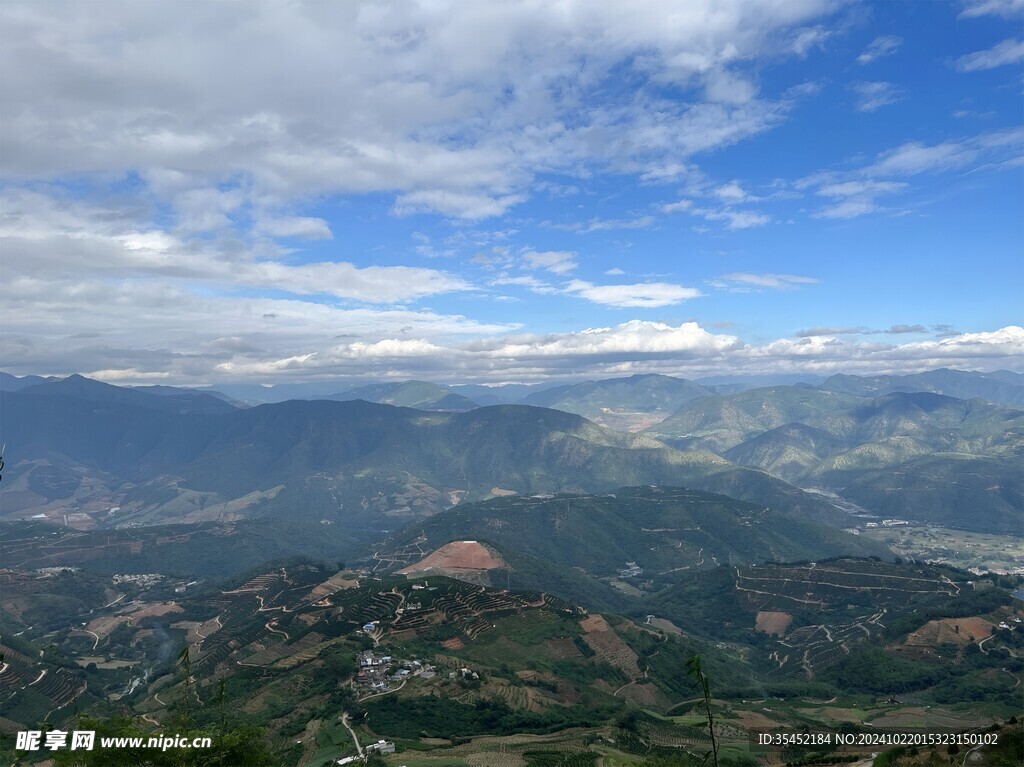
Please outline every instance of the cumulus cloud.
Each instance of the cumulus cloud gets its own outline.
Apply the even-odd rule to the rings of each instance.
[[[728,370],[733,373],[798,372],[815,374],[912,372],[944,366],[972,369],[1018,367],[1024,360],[1024,327],[1010,326],[993,331],[951,334],[900,344],[843,338],[858,332],[851,328],[816,329],[754,345],[728,334],[711,332],[694,322],[673,323],[632,320],[616,325],[545,334],[518,334],[511,328],[495,329],[472,340],[458,340],[467,330],[460,321],[401,311],[386,319],[366,311],[339,313],[327,306],[315,320],[289,310],[288,302],[272,302],[287,330],[268,331],[258,352],[238,343],[236,338],[214,335],[199,303],[190,305],[201,314],[187,320],[198,327],[206,323],[203,343],[172,350],[164,337],[153,338],[146,350],[130,350],[117,346],[112,337],[95,346],[89,360],[103,367],[65,367],[82,358],[72,357],[49,369],[39,363],[46,358],[39,339],[28,339],[19,348],[15,365],[34,356],[33,370],[50,373],[86,371],[112,381],[129,383],[153,381],[207,383],[241,379],[270,382],[309,380],[340,375],[397,379],[423,377],[441,381],[531,381],[555,376],[588,377],[654,372],[693,377]],[[315,329],[316,320],[359,333],[369,324],[376,331],[388,329],[376,338],[336,340]],[[456,335],[426,337],[421,334],[430,323],[448,323]],[[230,333],[238,315],[229,311],[220,326]],[[898,327],[879,333],[903,332]]]
[[[241,286],[279,290],[302,295],[321,294],[368,303],[396,303],[448,292],[469,290],[472,286],[462,278],[438,270],[401,266],[357,266],[344,260],[289,264],[277,248],[258,249],[233,240],[190,239],[187,234],[140,228],[146,223],[132,211],[112,210],[71,199],[15,190],[0,196],[0,239],[7,267],[15,275],[40,280],[72,277],[87,279],[104,276],[124,281],[173,278],[228,289]]]
[[[713,195],[724,203],[729,204],[741,203],[759,199],[748,194],[742,187],[739,181],[735,179],[718,187],[713,191]]]
[[[857,62],[862,65],[868,64],[880,58],[886,57],[895,53],[902,44],[902,38],[892,35],[883,35],[875,38],[857,58]]]
[[[1010,64],[1014,64],[1024,60],[1024,40],[1009,38],[988,49],[965,55],[956,60],[956,67],[959,71],[971,72],[991,69]]]
[[[641,13],[612,0],[564,5],[527,2],[466,4],[408,2],[399,14],[373,3],[278,3],[254,0],[241,15],[233,7],[205,6],[184,16],[163,5],[11,2],[1,9],[7,42],[0,54],[5,75],[5,108],[0,116],[8,175],[24,179],[76,174],[137,173],[157,195],[189,194],[191,190],[240,190],[249,202],[293,204],[317,195],[379,193],[394,196],[394,213],[404,215],[425,211],[471,220],[500,215],[526,198],[538,170],[610,167],[652,177],[671,167],[685,167],[691,154],[741,141],[785,120],[787,105],[761,98],[743,63],[765,52],[779,52],[794,28],[822,20],[836,9],[824,0],[742,0],[725,8],[713,0],[652,4]],[[604,84],[623,65],[691,90],[696,99],[658,102],[649,94],[615,94]],[[204,232],[226,225],[232,214],[215,206],[203,213],[185,197],[180,201],[182,224]],[[604,94],[601,107],[582,113],[575,108],[586,94]],[[790,54],[802,54],[813,41],[806,37]]]

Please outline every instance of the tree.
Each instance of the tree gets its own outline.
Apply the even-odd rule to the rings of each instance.
[[[718,744],[714,729],[714,724],[711,703],[711,699],[709,685],[707,678],[702,669],[700,655],[694,655],[689,660],[687,664],[689,673],[695,678],[702,691],[709,725],[709,731],[712,748],[711,754],[714,766],[719,767],[718,758]]]

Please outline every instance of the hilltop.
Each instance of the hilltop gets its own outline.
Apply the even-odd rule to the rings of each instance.
[[[510,497],[460,505],[407,527],[405,531],[375,548],[373,560],[376,569],[407,571],[411,563],[428,560],[452,545],[450,541],[472,539],[497,552],[503,561],[501,570],[492,569],[474,574],[474,582],[547,590],[573,600],[622,610],[625,598],[655,591],[686,573],[728,565],[849,555],[891,556],[885,546],[814,522],[721,495],[681,488],[646,486],[622,488],[599,495],[564,494],[552,497]]]

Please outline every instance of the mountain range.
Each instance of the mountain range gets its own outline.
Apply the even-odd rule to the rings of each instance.
[[[514,405],[484,407],[463,413],[437,413],[358,401],[291,401],[238,410],[211,395],[197,394],[189,401],[73,378],[5,394],[0,405],[0,422],[7,445],[4,513],[63,517],[83,527],[237,520],[271,515],[340,529],[368,537],[463,502],[497,495],[600,491],[628,484],[683,485],[727,494],[782,510],[835,520],[845,516],[825,501],[759,471],[745,468],[706,451],[679,451],[647,436],[621,433],[558,410]]]
[[[736,383],[710,386],[662,375],[644,375],[544,388],[463,386],[447,387],[421,381],[375,384],[251,408],[221,392],[174,387],[116,387],[77,376],[61,379],[3,376],[3,438],[9,446],[4,513],[78,515],[73,522],[88,526],[110,507],[121,507],[105,524],[229,521],[269,515],[299,516],[328,526],[339,523],[369,535],[464,501],[514,493],[593,492],[635,483],[684,485],[809,514],[842,525],[847,518],[824,501],[793,486],[836,494],[874,514],[988,532],[1020,534],[1024,487],[1019,468],[1024,451],[1024,411],[1010,405],[1024,389],[1019,374],[938,370],[911,376],[834,376],[817,386],[801,383],[736,390]],[[479,406],[499,396],[528,404]],[[930,390],[955,391],[969,400]]]

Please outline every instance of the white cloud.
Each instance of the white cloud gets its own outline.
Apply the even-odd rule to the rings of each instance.
[[[728,289],[739,288],[740,290],[754,288],[793,289],[803,285],[820,283],[818,279],[804,276],[788,274],[754,273],[738,272],[722,275],[711,283],[717,287],[722,287]]]
[[[835,219],[849,219],[854,218],[881,210],[880,206],[871,198],[851,198],[826,207],[811,214],[812,218]]]
[[[676,202],[660,204],[658,209],[662,212],[668,214],[687,211],[693,207],[693,201],[691,200],[683,199]]]
[[[393,212],[400,216],[434,211],[457,218],[472,219],[481,219],[504,214],[509,208],[525,200],[527,196],[520,194],[512,194],[496,196],[483,193],[451,192],[444,190],[422,190],[400,195],[393,206]]]
[[[967,165],[975,159],[977,151],[969,145],[959,142],[947,142],[931,146],[918,142],[908,142],[896,148],[880,154],[876,162],[865,170],[866,174],[873,176],[884,176],[889,175],[906,176],[929,172],[942,171]]]
[[[850,87],[857,96],[856,109],[863,112],[871,112],[883,107],[900,101],[903,93],[893,84],[889,82],[878,82],[858,81],[851,83]]]
[[[839,371],[865,374],[920,371],[944,366],[971,369],[1014,368],[1024,363],[1024,327],[1010,326],[991,331],[953,334],[901,344],[855,340],[856,335],[919,333],[917,326],[879,331],[852,328],[814,329],[794,338],[779,338],[755,346],[729,334],[711,333],[694,322],[672,323],[631,320],[612,327],[593,327],[561,333],[518,335],[510,328],[475,328],[482,333],[476,340],[459,340],[458,336],[423,335],[438,320],[459,332],[461,322],[406,312],[341,312],[325,306],[312,318],[304,306],[297,313],[284,302],[260,302],[259,306],[232,299],[211,316],[201,302],[163,307],[160,311],[193,310],[184,320],[201,332],[188,336],[199,343],[185,346],[165,336],[166,324],[144,351],[118,348],[125,332],[144,332],[111,322],[110,333],[89,350],[53,362],[52,351],[67,344],[56,329],[51,338],[28,337],[4,347],[15,354],[8,364],[47,373],[90,371],[109,380],[127,383],[154,381],[201,383],[246,380],[272,382],[305,380],[342,375],[399,380],[416,377],[442,381],[528,381],[552,377],[589,377],[654,372],[690,377],[727,371],[732,373],[799,372],[825,375]],[[244,313],[271,307],[278,316],[270,321],[257,346],[226,335],[214,336],[212,326],[230,333]],[[323,332],[325,327],[345,327],[350,336],[372,326],[376,338],[337,339]],[[144,328],[149,328],[159,301],[138,315]],[[94,366],[73,366],[88,359]]]
[[[817,193],[824,196],[837,197],[865,196],[891,193],[903,190],[908,186],[905,182],[869,181],[850,181],[838,183],[827,184],[819,188]]]
[[[552,228],[569,230],[585,234],[600,231],[623,229],[644,229],[650,227],[655,221],[654,217],[649,215],[643,215],[632,218],[612,219],[591,218],[587,221],[565,225],[561,224],[551,224]]]
[[[533,292],[540,294],[547,295],[558,293],[558,289],[547,283],[531,275],[525,275],[511,276],[506,273],[501,273],[495,279],[491,280],[489,284],[493,286],[508,285],[514,285],[528,288]]]
[[[832,32],[820,26],[815,26],[798,30],[790,45],[790,50],[801,58],[805,58],[812,48],[823,50],[825,46],[825,42],[832,36]]]
[[[814,174],[793,182],[796,189],[817,188],[817,194],[835,199],[835,203],[811,213],[814,218],[847,219],[887,209],[877,203],[876,197],[911,190],[907,182],[882,179],[903,178],[986,167],[996,170],[1017,167],[1024,157],[1024,129],[1017,127],[988,132],[931,145],[920,142],[908,142],[878,154],[872,162],[857,169],[841,173],[830,171]]]
[[[576,332],[503,339],[493,345],[475,342],[468,347],[482,352],[488,356],[527,360],[538,357],[571,359],[579,357],[621,357],[641,359],[649,355],[677,355],[683,358],[693,355],[709,354],[714,355],[744,346],[735,336],[711,334],[695,323],[688,322],[675,326],[664,323],[632,320],[614,327],[590,328]]]
[[[564,251],[551,251],[539,252],[528,250],[523,253],[523,258],[530,268],[541,269],[560,275],[565,274],[576,269],[578,265],[575,259],[576,253]]]
[[[692,213],[711,221],[727,221],[727,228],[731,230],[738,230],[767,225],[771,220],[770,216],[756,211],[739,210],[728,208],[719,210],[704,208],[693,208]]]
[[[863,66],[880,58],[889,56],[895,53],[901,45],[903,41],[900,37],[892,35],[883,35],[875,38],[857,58],[857,62]]]
[[[1024,13],[1024,0],[964,0],[965,9],[960,13],[960,18],[975,18],[990,15],[996,15],[1006,18],[1020,18],[1021,13]]]
[[[955,63],[958,71],[971,72],[991,69],[1010,64],[1015,64],[1024,60],[1024,40],[1009,38],[989,49],[975,52],[958,58]]]
[[[615,307],[624,307],[653,308],[674,305],[702,295],[700,291],[680,285],[657,282],[617,285],[597,286],[583,280],[572,280],[565,289],[566,293],[582,297],[594,303]]]
[[[760,199],[758,198],[753,198],[746,192],[742,188],[740,184],[737,180],[733,180],[728,183],[720,186],[713,191],[713,195],[726,204],[732,204],[745,202]]]
[[[605,275],[614,276],[619,276],[625,274],[625,271],[618,267],[614,267],[609,269],[604,272]]]
[[[76,277],[83,280],[102,276],[122,281],[162,278],[171,278],[227,289],[242,286],[286,291],[302,295],[320,294],[369,303],[395,303],[447,292],[469,290],[472,286],[462,278],[438,270],[401,266],[370,266],[361,268],[342,260],[295,264],[280,260],[283,254],[274,248],[261,251],[232,240],[189,239],[183,235],[137,228],[140,222],[129,212],[105,209],[68,199],[14,190],[0,196],[0,240],[5,256],[5,266],[15,275],[37,279]]]
[[[851,219],[880,209],[875,200],[876,196],[900,192],[907,188],[908,184],[901,182],[866,180],[826,183],[817,190],[818,195],[839,199],[839,201],[811,214],[813,218],[836,219]]]
[[[705,87],[705,92],[709,101],[733,104],[746,104],[754,99],[757,91],[756,85],[725,70],[714,70],[708,75]]]
[[[640,12],[615,0],[596,0],[585,5],[524,2],[464,4],[408,2],[398,12],[373,3],[281,3],[253,0],[240,16],[234,8],[207,5],[184,16],[170,6],[111,1],[100,4],[11,2],[0,8],[6,44],[0,52],[5,88],[0,130],[5,137],[5,173],[17,179],[47,179],[69,174],[135,173],[164,201],[197,190],[241,191],[247,203],[290,209],[315,196],[375,193],[393,195],[396,214],[430,211],[468,220],[501,215],[528,196],[535,174],[555,170],[584,175],[594,168],[611,168],[653,179],[671,168],[684,169],[693,153],[726,146],[773,127],[786,118],[789,104],[761,99],[745,65],[764,53],[799,55],[828,33],[815,24],[836,11],[826,0],[740,0],[725,7],[715,0],[653,3]],[[620,66],[632,66],[652,80],[672,83],[695,98],[665,100],[603,87]],[[232,210],[204,209],[181,198],[181,225],[194,231],[214,231],[230,224]],[[594,110],[577,109],[595,94],[601,103]],[[785,45],[795,29],[805,30],[795,47]]]

